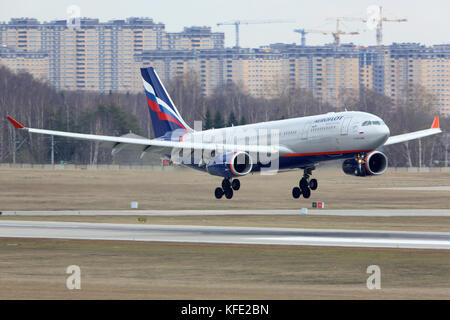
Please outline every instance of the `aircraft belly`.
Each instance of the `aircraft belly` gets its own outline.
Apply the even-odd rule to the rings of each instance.
[[[368,151],[377,148],[363,139],[356,139],[354,135],[334,135],[332,136],[312,136],[305,140],[300,140],[294,145],[289,145],[288,147],[295,151],[293,154],[281,155],[279,165],[281,169],[297,168],[314,165],[319,162],[326,161],[344,159],[350,158],[355,156],[359,153]]]

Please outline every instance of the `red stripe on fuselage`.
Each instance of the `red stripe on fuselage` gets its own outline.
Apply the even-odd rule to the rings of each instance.
[[[373,149],[369,149],[367,150],[356,150],[338,151],[321,152],[309,153],[295,153],[283,155],[280,157],[288,157],[305,156],[324,155],[340,154],[347,153],[357,153],[364,152],[373,151]]]

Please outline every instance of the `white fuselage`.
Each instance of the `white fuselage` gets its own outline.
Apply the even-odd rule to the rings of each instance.
[[[183,141],[203,141],[219,143],[228,143],[251,144],[256,134],[269,133],[268,144],[276,144],[280,146],[282,155],[291,154],[300,155],[320,154],[325,153],[373,150],[383,145],[388,138],[390,133],[389,129],[379,117],[365,112],[347,111],[283,120],[273,121],[218,129],[214,129],[189,133],[183,136]]]

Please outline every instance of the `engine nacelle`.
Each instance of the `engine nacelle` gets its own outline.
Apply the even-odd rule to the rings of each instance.
[[[209,174],[223,177],[228,178],[245,175],[251,172],[253,167],[253,162],[249,154],[245,152],[240,151],[238,152],[233,152],[219,155],[214,158],[210,160],[206,168]]]
[[[343,162],[342,168],[345,173],[350,175],[361,176],[381,175],[385,172],[388,166],[388,159],[386,155],[381,152],[377,151],[373,151],[365,156],[364,159],[360,159],[361,163],[354,159],[348,159]]]

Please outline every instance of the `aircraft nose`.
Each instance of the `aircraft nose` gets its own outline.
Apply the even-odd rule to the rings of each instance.
[[[383,125],[382,128],[383,133],[387,140],[388,137],[389,139],[390,134],[390,130],[388,126],[387,125]]]
[[[379,130],[380,140],[383,140],[383,143],[388,139],[390,135],[390,131],[387,125],[383,125],[381,126],[380,126],[378,130]]]

